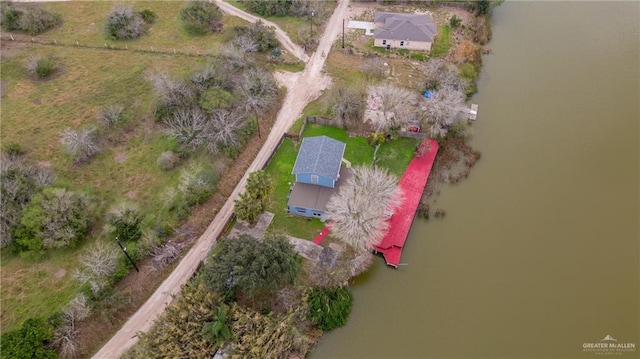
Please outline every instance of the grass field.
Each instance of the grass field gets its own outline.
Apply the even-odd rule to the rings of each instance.
[[[175,141],[167,137],[153,119],[155,97],[145,77],[150,72],[165,71],[174,76],[184,76],[203,67],[208,59],[200,57],[77,47],[17,43],[3,43],[0,67],[3,85],[0,131],[2,143],[16,142],[25,150],[29,163],[51,169],[58,176],[55,185],[86,191],[92,195],[102,216],[112,204],[122,201],[134,202],[142,211],[145,225],[175,226],[178,220],[166,210],[163,195],[166,189],[177,185],[181,170],[194,162],[211,163],[212,159],[204,153],[197,153],[182,161],[176,170],[162,171],[155,162],[162,152],[177,149]],[[49,251],[43,261],[35,263],[3,250],[0,270],[1,323],[3,331],[13,330],[29,317],[47,317],[58,311],[77,293],[79,286],[72,278],[72,273],[77,266],[77,254],[85,247],[104,236],[102,224],[99,220],[83,244],[74,249]],[[178,26],[177,14],[184,2],[150,2],[136,2],[136,10],[148,8],[156,13],[157,21],[149,32],[139,40],[118,42],[118,46],[171,47],[188,52],[194,49],[209,49],[214,52],[227,40],[230,32],[199,37],[189,37]],[[44,3],[50,10],[62,14],[64,25],[45,34],[46,38],[62,43],[78,41],[87,45],[116,44],[105,39],[102,33],[102,23],[113,2]],[[66,128],[78,129],[87,127],[97,127],[102,151],[87,163],[76,165],[60,146],[60,132]],[[27,75],[22,65],[30,56],[53,54],[62,70],[46,81],[37,80]],[[97,114],[107,105],[124,105],[125,122],[109,128],[102,127],[97,120]],[[246,23],[239,18],[224,18],[227,28]]]
[[[267,210],[276,214],[269,229],[272,233],[286,234],[296,237],[312,240],[321,230],[325,225],[317,219],[308,219],[301,217],[286,215],[287,199],[290,185],[294,183],[295,179],[291,173],[296,159],[299,146],[299,142],[285,139],[268,166],[266,170],[276,184]],[[346,143],[344,158],[352,162],[352,165],[370,164],[373,158],[374,147],[368,144],[367,139],[360,137],[350,137],[345,130],[337,128],[309,123],[305,129],[303,137],[325,135]],[[378,155],[379,160],[378,165],[387,169],[396,176],[400,177],[411,159],[418,143],[416,139],[402,138],[397,138],[381,146]]]
[[[194,53],[217,53],[221,44],[228,40],[233,34],[227,31],[220,34],[210,34],[202,36],[191,36],[182,28],[178,15],[180,10],[187,4],[182,1],[138,1],[134,3],[134,10],[139,11],[147,8],[156,14],[156,20],[151,26],[146,34],[135,40],[119,41],[109,39],[104,34],[105,17],[116,3],[109,1],[74,1],[72,2],[60,2],[42,3],[46,8],[53,12],[61,14],[63,19],[63,25],[38,37],[56,41],[60,43],[71,44],[77,42],[83,45],[100,46],[104,45],[149,50],[153,47],[157,51],[171,51]],[[249,24],[238,17],[225,16],[223,20],[225,29],[230,29],[236,26]]]

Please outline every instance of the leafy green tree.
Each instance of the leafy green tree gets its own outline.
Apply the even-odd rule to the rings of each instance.
[[[309,294],[307,300],[309,307],[308,319],[317,324],[319,328],[326,332],[345,325],[352,308],[353,300],[353,296],[350,290],[344,287],[330,289],[326,288],[315,288]]]
[[[57,357],[56,352],[52,349],[47,348],[48,344],[53,340],[53,326],[41,318],[30,318],[25,321],[20,329],[3,333],[0,341],[1,343],[0,358],[12,358],[53,359]]]
[[[107,216],[110,231],[113,237],[125,242],[132,241],[136,241],[142,237],[142,231],[140,225],[141,221],[141,217],[137,208],[130,204],[125,203],[113,207]]]
[[[18,231],[17,242],[23,249],[38,251],[44,249],[74,246],[88,231],[92,218],[92,207],[88,196],[80,192],[74,192],[61,188],[47,187],[41,193],[34,196],[29,204],[24,208],[21,220],[21,227]]]
[[[222,13],[216,4],[208,1],[192,0],[187,6],[180,11],[180,18],[186,31],[194,35],[203,35],[207,33],[221,31],[223,27],[222,18]]]
[[[256,222],[261,213],[264,211],[264,207],[260,200],[255,199],[249,192],[244,192],[239,195],[239,198],[234,201],[234,211],[236,215],[240,220],[252,223]]]
[[[220,243],[220,252],[209,261],[204,269],[205,277],[211,288],[227,299],[233,299],[240,295],[248,299],[253,300],[262,295],[271,295],[280,287],[289,284],[293,284],[302,264],[298,255],[294,252],[292,246],[284,237],[268,238],[260,241],[247,235],[242,235],[236,238],[226,239]]]

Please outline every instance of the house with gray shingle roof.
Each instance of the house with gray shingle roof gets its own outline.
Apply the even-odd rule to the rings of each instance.
[[[291,214],[308,217],[313,217],[324,220],[326,213],[326,205],[331,197],[352,173],[351,169],[342,166],[344,152],[347,144],[326,136],[316,136],[303,138],[292,172],[295,176],[295,182],[289,193],[287,211]]]
[[[388,49],[395,48],[402,48],[412,50],[420,50],[429,51],[437,33],[437,26],[432,22],[431,17],[427,14],[406,14],[382,12],[376,12],[374,15],[374,20],[376,27],[374,31],[374,47],[384,47]]]

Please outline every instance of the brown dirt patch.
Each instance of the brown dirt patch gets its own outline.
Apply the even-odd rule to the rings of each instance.
[[[132,200],[136,199],[137,197],[138,192],[136,190],[132,190],[125,193],[125,197]]]
[[[65,276],[67,272],[66,269],[62,268],[59,268],[54,275],[54,276],[56,279],[60,279],[64,277]]]
[[[125,152],[121,152],[117,154],[114,159],[116,163],[123,163],[127,158],[127,154]]]

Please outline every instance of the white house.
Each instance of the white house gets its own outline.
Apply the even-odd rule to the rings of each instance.
[[[432,21],[429,15],[425,14],[406,14],[382,12],[376,12],[374,16],[374,20],[376,27],[374,34],[374,47],[384,47],[388,49],[394,48],[429,51],[437,33],[437,26]]]

